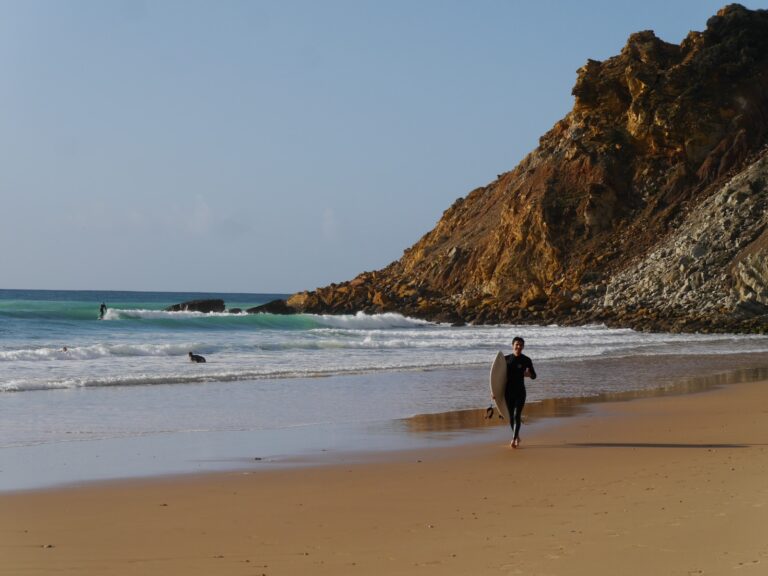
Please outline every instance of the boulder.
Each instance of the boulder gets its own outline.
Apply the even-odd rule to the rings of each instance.
[[[269,313],[271,314],[288,315],[297,313],[297,310],[289,305],[285,300],[277,299],[278,300],[273,300],[265,304],[247,309],[246,312],[250,314]]]

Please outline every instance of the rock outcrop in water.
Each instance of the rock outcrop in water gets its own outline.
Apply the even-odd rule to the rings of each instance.
[[[578,72],[573,110],[540,139],[539,146],[514,169],[455,202],[430,232],[385,269],[361,274],[352,280],[291,296],[283,307],[290,311],[340,313],[392,311],[438,321],[485,323],[505,322],[579,324],[597,322],[654,330],[768,331],[768,10],[753,11],[732,3],[710,19],[704,32],[691,32],[680,45],[666,43],[649,31],[633,34],[620,54],[603,62],[589,60]]]

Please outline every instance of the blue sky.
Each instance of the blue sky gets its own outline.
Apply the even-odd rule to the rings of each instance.
[[[652,28],[661,39],[677,43],[691,30],[703,30],[707,19],[726,3],[701,0],[596,1],[307,0],[219,1],[0,0],[0,288],[287,292],[311,289],[387,265],[432,228],[453,201],[511,169],[537,145],[538,138],[570,110],[576,70],[590,58],[601,60],[618,54],[630,33]],[[768,0],[742,3],[750,8],[768,8]]]

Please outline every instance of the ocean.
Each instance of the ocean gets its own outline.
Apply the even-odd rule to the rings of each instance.
[[[768,336],[642,333],[596,325],[576,328],[553,326],[448,326],[391,314],[338,316],[165,312],[166,306],[192,299],[222,297],[229,308],[249,308],[281,296],[273,294],[212,294],[190,293],[0,290],[0,490],[29,488],[100,479],[290,463],[323,455],[420,446],[435,442],[462,442],[479,435],[445,423],[447,414],[476,414],[489,405],[487,370],[497,350],[509,351],[513,336],[526,337],[526,352],[533,360],[540,378],[529,384],[529,407],[556,399],[598,399],[684,387],[690,378],[716,378],[715,383],[768,377]],[[505,426],[481,427],[472,415],[466,428],[503,437]],[[205,365],[189,362],[189,351],[206,356]],[[98,316],[102,301],[109,307],[102,321]]]

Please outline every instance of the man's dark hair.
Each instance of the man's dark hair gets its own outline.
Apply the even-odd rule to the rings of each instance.
[[[525,345],[525,342],[523,338],[518,336],[516,336],[517,337],[514,337],[512,342],[513,346],[518,340],[521,344]]]

